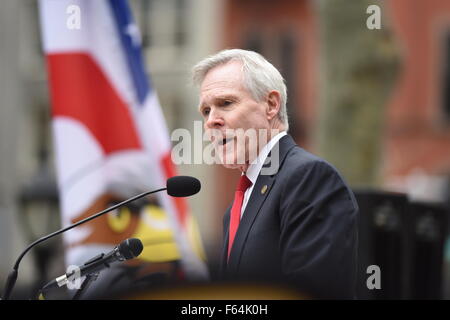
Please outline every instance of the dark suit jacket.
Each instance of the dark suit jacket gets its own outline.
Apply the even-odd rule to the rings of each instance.
[[[272,175],[259,175],[243,215],[227,262],[228,232],[231,207],[224,216],[224,244],[222,256],[221,273],[225,279],[234,280],[279,281],[293,285],[303,293],[315,298],[354,298],[356,287],[357,257],[357,222],[358,208],[354,195],[333,166],[297,146],[292,138],[288,135],[281,138],[279,142],[279,171]],[[263,186],[267,186],[267,192],[262,192]]]

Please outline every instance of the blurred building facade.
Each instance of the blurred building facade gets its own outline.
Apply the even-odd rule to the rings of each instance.
[[[38,137],[44,139],[48,136],[45,131],[40,134],[42,122],[48,112],[44,109],[46,105],[46,92],[43,83],[45,78],[44,69],[39,51],[38,25],[36,7],[36,3],[25,1],[1,1],[0,6],[0,22],[1,26],[0,39],[1,43],[0,50],[0,152],[1,156],[0,169],[0,249],[3,257],[0,263],[0,279],[3,287],[7,273],[11,270],[18,255],[26,246],[29,239],[21,225],[20,198],[21,190],[38,171],[39,163],[38,148],[44,142],[38,141]],[[33,259],[33,251],[22,263],[19,274],[18,286],[30,284],[35,278],[36,270]]]
[[[389,102],[385,118],[383,161],[384,165],[383,173],[385,185],[401,191],[405,191],[415,198],[436,201],[448,201],[449,193],[448,185],[450,174],[450,2],[443,0],[421,1],[390,1],[385,4],[401,56],[402,65]]]

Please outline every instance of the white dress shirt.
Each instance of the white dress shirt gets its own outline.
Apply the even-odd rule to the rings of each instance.
[[[245,192],[242,206],[241,211],[241,218],[242,220],[242,215],[247,205],[248,201],[256,182],[258,176],[265,162],[268,155],[274,146],[283,136],[287,135],[286,131],[283,131],[274,136],[261,150],[258,156],[250,165],[245,173],[252,184]]]

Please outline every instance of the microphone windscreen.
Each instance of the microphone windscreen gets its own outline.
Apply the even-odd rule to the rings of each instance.
[[[193,177],[189,176],[175,176],[167,179],[167,192],[170,196],[177,197],[185,197],[193,195],[199,192],[201,188],[201,184],[199,180]]]
[[[121,242],[118,247],[119,251],[126,260],[128,260],[136,257],[139,256],[143,249],[143,245],[140,239],[134,238],[130,238]]]

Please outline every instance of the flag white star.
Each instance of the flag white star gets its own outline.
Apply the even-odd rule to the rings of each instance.
[[[139,29],[135,23],[129,23],[125,28],[125,33],[131,37],[133,45],[136,47],[140,46],[141,44],[141,36],[139,30]]]

